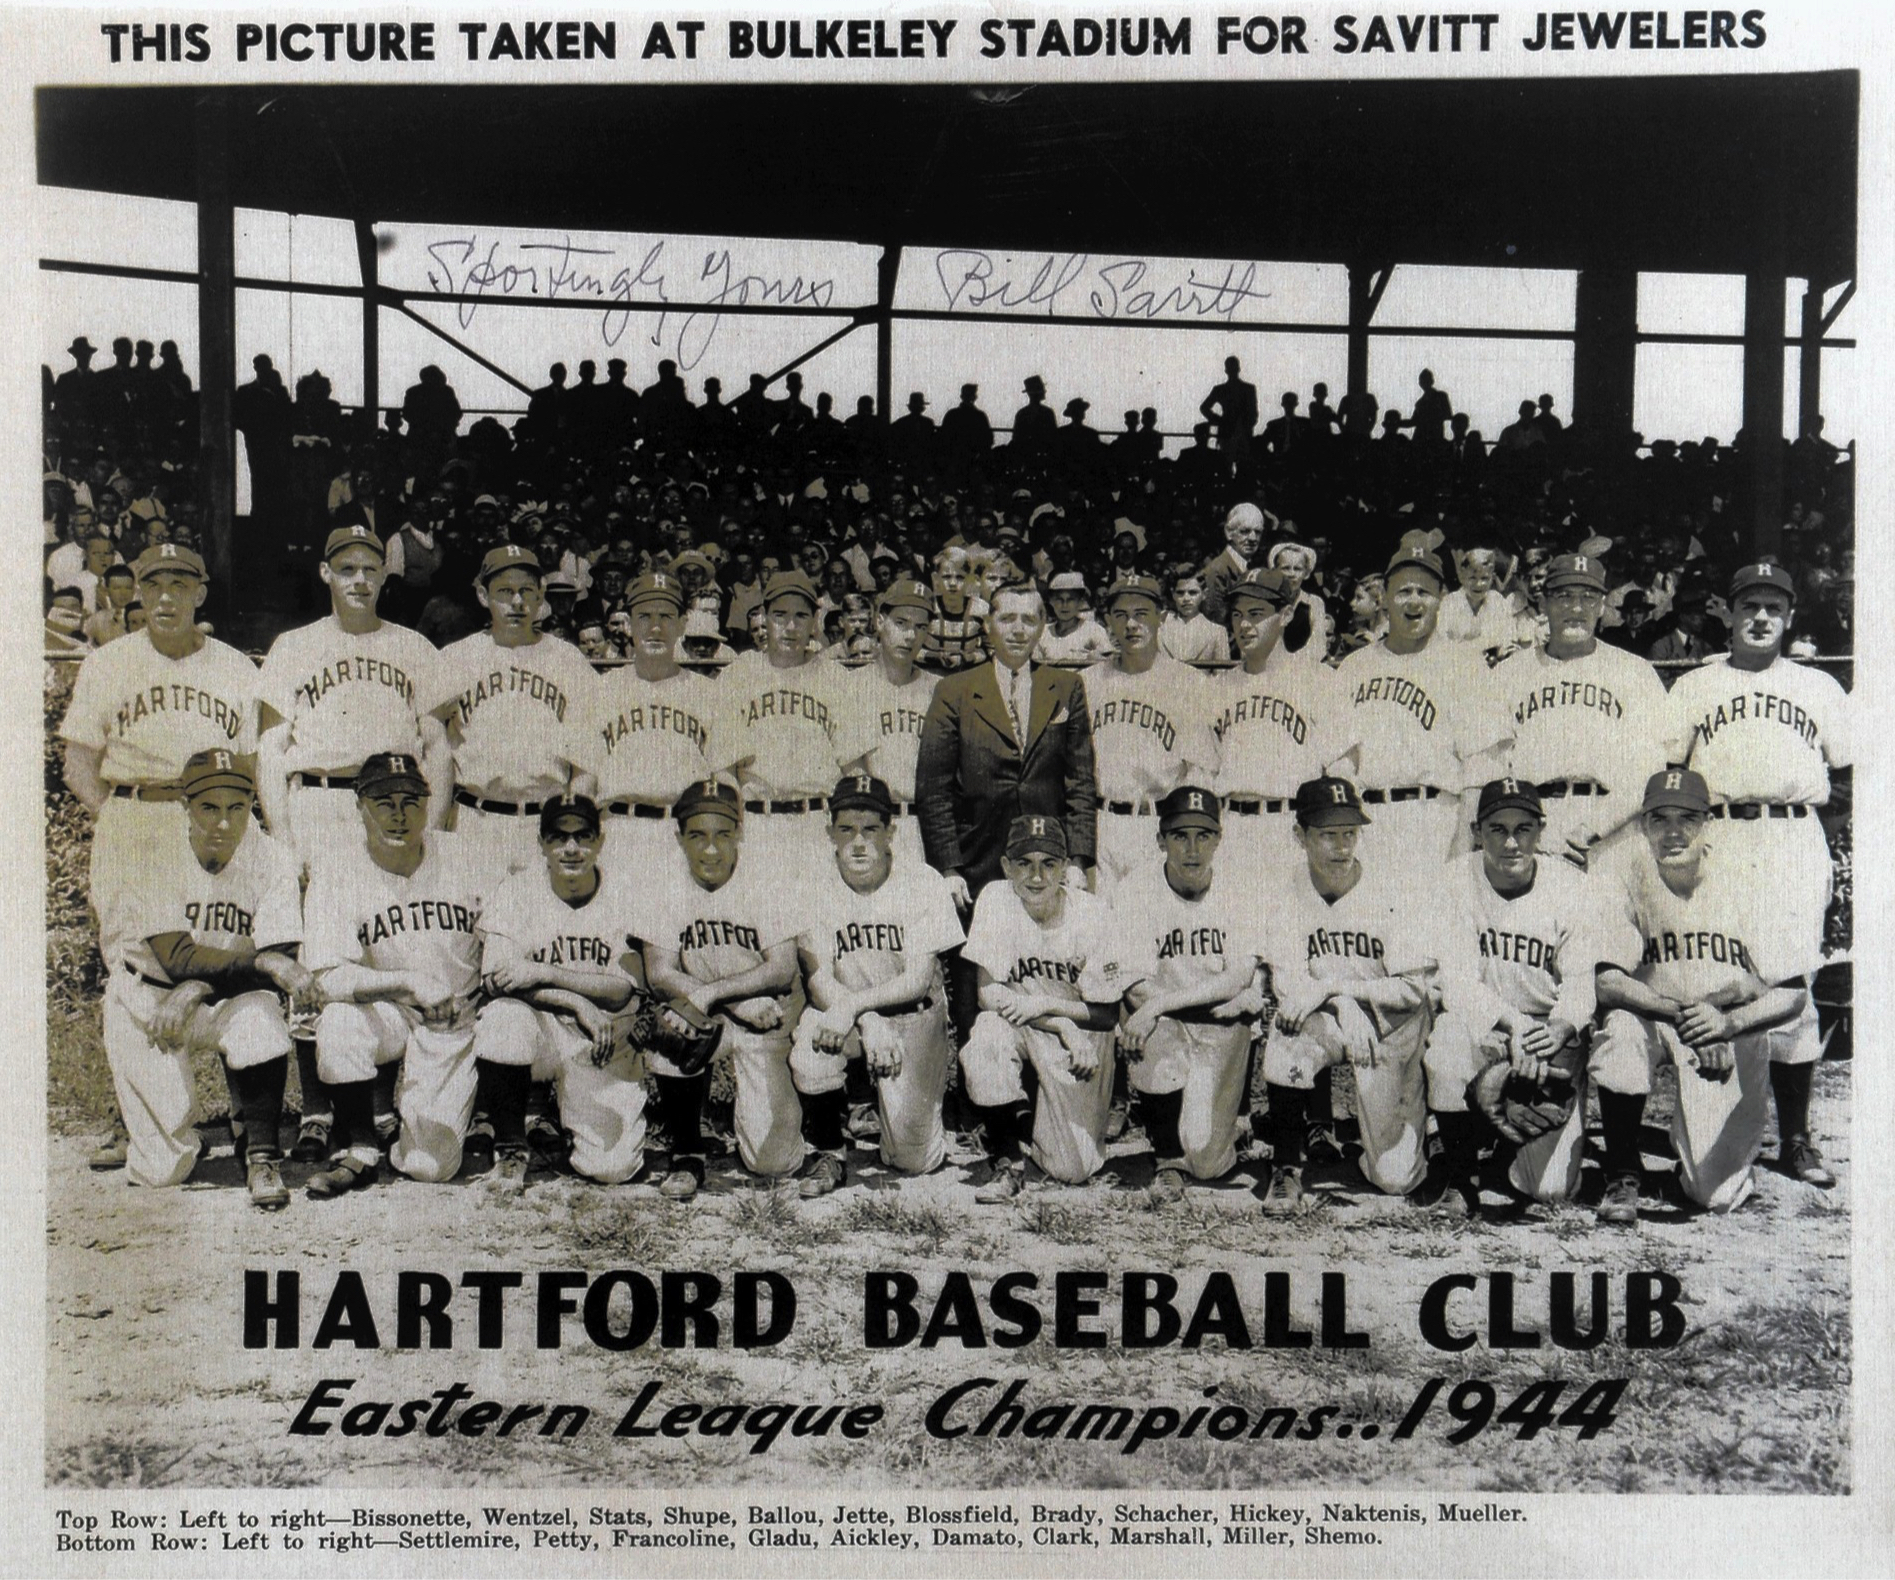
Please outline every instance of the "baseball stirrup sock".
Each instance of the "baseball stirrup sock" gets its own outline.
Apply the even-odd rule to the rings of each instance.
[[[478,1089],[481,1103],[492,1125],[495,1147],[524,1147],[526,1143],[526,1112],[531,1082],[531,1067],[480,1060],[477,1064]]]
[[[1334,1122],[1333,1085],[1334,1066],[1326,1066],[1318,1071],[1313,1085],[1307,1096],[1307,1122],[1328,1126]]]
[[[332,1140],[334,1153],[352,1152],[367,1162],[379,1159],[380,1147],[375,1128],[375,1080],[371,1078],[359,1081],[334,1083],[329,1086],[334,1112]]]
[[[1159,1164],[1182,1160],[1183,1149],[1179,1134],[1179,1127],[1184,1095],[1181,1090],[1160,1094],[1140,1094],[1139,1103],[1146,1131],[1155,1159]]]
[[[287,1055],[241,1070],[227,1067],[227,1075],[236,1102],[234,1111],[241,1117],[244,1127],[245,1155],[277,1155],[279,1130],[288,1063]]]
[[[839,1153],[845,1149],[845,1129],[848,1099],[846,1089],[840,1088],[829,1092],[802,1095],[805,1140],[819,1151]]]
[[[1629,1094],[1614,1092],[1601,1088],[1599,1094],[1605,1171],[1610,1178],[1642,1173],[1642,1158],[1639,1134],[1646,1100],[1644,1094]]]
[[[669,1139],[672,1157],[701,1155],[704,1150],[701,1132],[701,1112],[708,1084],[708,1073],[692,1077],[654,1076],[659,1119]]]
[[[1270,1083],[1267,1087],[1273,1161],[1280,1167],[1298,1167],[1302,1162],[1310,1093],[1301,1089]]]
[[[995,1160],[1012,1160],[1020,1155],[1022,1143],[1029,1127],[1029,1108],[1024,1102],[991,1106],[971,1105],[986,1136],[989,1155]]]
[[[293,1043],[301,1095],[301,1118],[306,1121],[314,1119],[329,1122],[334,1117],[328,1089],[319,1077],[315,1040],[308,1038],[296,1038]]]
[[[1779,1140],[1785,1140],[1793,1136],[1807,1136],[1809,1132],[1809,1108],[1814,1068],[1814,1063],[1790,1064],[1771,1062],[1770,1079],[1775,1101]]]

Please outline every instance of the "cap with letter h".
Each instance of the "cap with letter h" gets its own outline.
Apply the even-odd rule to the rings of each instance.
[[[895,812],[895,800],[887,784],[879,778],[865,774],[844,776],[838,783],[829,798],[831,818],[842,812],[864,810],[877,812],[891,821]]]
[[[359,547],[370,550],[379,558],[385,558],[384,545],[377,535],[365,525],[355,524],[333,530],[326,539],[323,557],[325,563],[333,559],[336,554],[348,548]]]
[[[936,604],[932,591],[924,582],[911,578],[903,578],[892,583],[877,597],[876,608],[879,613],[902,607],[918,609],[932,614]]]
[[[602,819],[599,807],[590,797],[565,793],[543,804],[539,820],[539,833],[542,840],[575,831],[589,836],[598,834],[602,828]],[[577,824],[577,830],[563,826]]]
[[[673,816],[681,827],[696,815],[708,812],[720,814],[734,822],[741,821],[741,799],[735,787],[716,779],[707,779],[694,782],[679,795],[673,806]]]
[[[232,789],[248,794],[255,794],[255,760],[253,756],[222,749],[212,749],[193,754],[184,765],[179,782],[186,798],[190,800],[213,789]]]
[[[484,586],[493,576],[510,569],[525,569],[531,571],[537,579],[542,573],[542,567],[536,553],[517,544],[508,543],[491,548],[484,557],[475,579],[478,586]]]
[[[1224,595],[1227,604],[1232,606],[1242,603],[1259,602],[1280,608],[1287,600],[1287,577],[1278,569],[1256,568],[1248,571],[1244,577],[1227,588]]]
[[[683,608],[683,589],[675,575],[663,571],[649,573],[636,579],[626,591],[622,600],[623,607],[629,612],[644,604],[653,603],[666,603],[675,614]]]
[[[1599,592],[1606,591],[1606,579],[1604,565],[1596,556],[1577,553],[1557,556],[1548,564],[1545,581],[1545,589],[1548,593],[1566,586],[1583,586]]]
[[[1648,812],[1662,808],[1673,808],[1704,813],[1711,809],[1711,796],[1707,783],[1701,774],[1689,769],[1671,768],[1652,775],[1646,785],[1640,810]]]
[[[1509,808],[1525,811],[1538,818],[1544,819],[1543,803],[1533,782],[1512,777],[1503,777],[1488,782],[1481,789],[1477,804],[1476,821],[1483,821],[1494,812]]]
[[[1165,607],[1165,596],[1163,584],[1153,577],[1140,574],[1127,574],[1115,580],[1106,593],[1105,604],[1109,608],[1125,597],[1140,596],[1148,599],[1161,610]]]
[[[169,541],[148,546],[136,560],[133,568],[135,579],[141,583],[154,575],[166,572],[178,572],[192,575],[201,581],[207,579],[205,562],[195,549]]]
[[[1167,833],[1180,828],[1198,828],[1221,832],[1221,808],[1218,795],[1201,787],[1186,785],[1173,790],[1156,804],[1160,833]]]
[[[1049,815],[1028,814],[1016,817],[1009,826],[1004,854],[1014,860],[1035,852],[1062,858],[1068,857],[1069,848],[1065,829],[1060,819]]]
[[[418,757],[405,753],[375,753],[366,759],[355,780],[355,792],[358,798],[366,798],[392,790],[404,788],[421,795],[429,795],[429,786]]]
[[[1796,596],[1796,587],[1793,578],[1781,565],[1768,560],[1751,563],[1739,568],[1732,578],[1730,595],[1733,600],[1745,591],[1754,587],[1765,586],[1781,592],[1793,602]]]
[[[1295,816],[1299,826],[1308,827],[1365,825],[1371,821],[1364,811],[1359,793],[1355,785],[1343,778],[1324,776],[1300,783],[1295,796]]]

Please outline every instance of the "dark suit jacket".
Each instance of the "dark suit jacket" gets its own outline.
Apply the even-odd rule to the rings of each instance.
[[[1048,815],[1062,818],[1072,858],[1090,865],[1096,850],[1097,790],[1089,707],[1080,675],[1049,665],[1033,665],[1028,739],[1024,751],[1016,740],[991,662],[940,680],[922,730],[917,768],[918,811],[927,861],[939,870],[963,872],[972,890],[998,878],[1008,826],[1019,815]]]

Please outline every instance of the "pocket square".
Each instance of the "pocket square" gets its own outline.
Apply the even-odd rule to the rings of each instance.
[[[1047,728],[1052,728],[1058,726],[1067,721],[1070,716],[1070,710],[1066,705],[1062,704],[1051,717],[1048,721]]]

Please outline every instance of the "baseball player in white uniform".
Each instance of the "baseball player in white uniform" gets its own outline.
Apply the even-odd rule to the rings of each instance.
[[[307,975],[294,957],[303,931],[294,864],[266,834],[251,827],[255,770],[249,758],[219,748],[191,755],[178,777],[184,808],[167,807],[169,827],[140,856],[136,884],[119,888],[102,916],[102,948],[109,975],[104,1004],[105,1048],[129,1135],[128,1176],[136,1185],[175,1186],[189,1175],[200,1154],[190,1057],[198,1050],[215,1052],[226,1066],[244,1141],[250,1195],[258,1206],[273,1211],[289,1201],[278,1170],[278,1129],[290,1044],[282,997],[305,986]]]
[[[742,789],[746,824],[744,839],[754,864],[768,864],[782,877],[824,858],[823,797],[834,782],[849,746],[844,739],[846,670],[810,649],[819,598],[807,575],[793,570],[770,576],[763,589],[766,629],[764,648],[739,655],[718,679],[719,706],[713,728],[715,767],[736,777]]]
[[[629,875],[671,865],[676,856],[670,801],[679,786],[710,777],[707,755],[719,683],[682,667],[675,656],[683,628],[681,583],[673,574],[658,572],[637,578],[622,599],[632,624],[632,662],[601,673],[595,694],[600,708],[594,740],[599,807],[607,816],[607,840],[613,867]]]
[[[1489,780],[1512,727],[1496,703],[1483,659],[1468,646],[1433,639],[1446,578],[1438,555],[1412,536],[1390,560],[1384,590],[1390,628],[1382,638],[1347,655],[1337,667],[1338,721],[1331,768],[1354,778],[1378,821],[1366,843],[1382,846],[1381,862],[1447,859],[1474,811],[1471,796],[1463,817],[1461,794]]]
[[[791,1053],[791,1071],[803,1099],[806,1137],[816,1150],[800,1187],[804,1197],[827,1195],[844,1182],[845,1075],[850,1058],[865,1058],[878,1097],[882,1161],[909,1174],[922,1174],[939,1167],[947,1153],[942,1110],[953,1054],[940,956],[964,942],[957,909],[946,880],[920,859],[896,848],[896,799],[886,784],[869,774],[843,777],[828,798],[833,867],[805,898],[809,923],[798,940],[810,1006],[798,1023]]]
[[[734,1126],[741,1162],[751,1173],[779,1179],[794,1175],[805,1157],[801,1106],[788,1064],[792,1039],[805,1002],[797,966],[798,903],[791,872],[749,857],[739,792],[719,780],[690,785],[675,799],[673,811],[682,860],[644,878],[636,934],[643,943],[647,980],[654,993],[688,1001],[701,1013],[723,1019],[735,1086]],[[653,1056],[659,1101],[672,1149],[670,1172],[659,1188],[669,1199],[688,1200],[702,1184],[703,1168],[699,1125],[709,1071],[689,1079]]]
[[[1783,907],[1779,893],[1742,862],[1729,860],[1719,841],[1726,825],[1712,820],[1713,796],[1701,774],[1673,767],[1652,776],[1642,800],[1646,854],[1616,869],[1618,914],[1602,939],[1597,994],[1603,1021],[1592,1051],[1591,1071],[1599,1090],[1608,1188],[1597,1214],[1606,1223],[1636,1223],[1641,1179],[1638,1131],[1654,1073],[1667,1059],[1678,1068],[1678,1100],[1671,1127],[1683,1192],[1691,1202],[1720,1214],[1740,1206],[1753,1190],[1751,1172],[1768,1124],[1772,1033],[1797,1021],[1808,1007],[1807,979],[1817,964],[1812,939]]]
[[[1266,924],[1265,958],[1271,968],[1277,1011],[1264,1050],[1274,1171],[1263,1202],[1266,1212],[1288,1212],[1301,1203],[1307,1096],[1321,1068],[1347,1059],[1353,1068],[1362,1145],[1360,1170],[1372,1185],[1390,1195],[1406,1195],[1422,1183],[1426,1173],[1423,1051],[1432,1025],[1432,1007],[1440,948],[1434,915],[1414,903],[1414,866],[1401,866],[1395,850],[1382,845],[1373,871],[1357,855],[1358,832],[1368,821],[1353,783],[1327,776],[1305,783],[1297,792],[1296,837],[1306,853],[1305,872],[1283,890]]]
[[[865,666],[846,672],[838,735],[847,773],[866,773],[886,784],[894,800],[894,834],[898,858],[907,865],[926,863],[916,811],[916,770],[922,727],[939,678],[916,667],[935,606],[931,589],[916,579],[894,581],[877,599],[874,625],[875,655]]]
[[[1572,554],[1555,557],[1548,566],[1544,593],[1548,627],[1545,639],[1513,654],[1491,672],[1492,688],[1511,721],[1512,743],[1506,753],[1508,773],[1537,787],[1547,814],[1543,845],[1547,852],[1579,862],[1609,859],[1615,847],[1637,839],[1637,797],[1650,773],[1666,764],[1670,719],[1664,684],[1647,659],[1596,639],[1605,606],[1606,575],[1597,557]]]
[[[539,863],[535,821],[545,802],[566,791],[594,795],[592,733],[598,713],[595,672],[578,648],[537,628],[543,602],[543,572],[533,551],[509,543],[488,551],[476,579],[477,598],[490,615],[490,628],[449,645],[436,656],[431,694],[423,697],[424,708],[445,723],[453,751],[456,786],[453,827],[465,849],[485,863],[495,878]]]
[[[147,548],[133,566],[149,621],[144,631],[95,650],[82,661],[59,733],[64,742],[64,782],[95,818],[90,863],[90,896],[100,922],[122,904],[124,890],[141,887],[147,855],[175,835],[180,772],[189,756],[203,749],[253,753],[259,674],[245,655],[199,631],[194,618],[207,592],[205,564],[195,551],[169,542]],[[94,1167],[117,1167],[125,1162],[123,1141],[114,1137],[93,1156]]]
[[[360,817],[353,791],[359,765],[378,751],[418,756],[430,783],[437,822],[452,803],[453,766],[444,726],[426,710],[437,653],[433,645],[413,630],[381,620],[376,608],[385,577],[384,546],[369,528],[356,524],[330,532],[319,571],[333,605],[329,617],[284,633],[272,644],[259,676],[258,801],[270,825],[293,855],[305,881],[319,852],[359,841]],[[302,1129],[291,1155],[299,1161],[322,1161],[329,1153],[332,1113],[317,1076],[313,1037],[298,1035],[296,1049],[303,1100]]]
[[[978,1113],[993,1161],[993,1176],[975,1192],[980,1204],[1004,1203],[1017,1196],[1027,1183],[1021,1152],[1031,1102],[1030,1138],[1024,1150],[1046,1175],[1068,1184],[1082,1184],[1101,1168],[1114,1065],[1112,1043],[1125,981],[1111,910],[1096,894],[1067,884],[1068,849],[1064,828],[1058,818],[1026,814],[1011,823],[1002,864],[1006,883],[987,884],[976,901],[963,955],[978,971],[979,1013],[960,1053],[967,1097]],[[1029,1099],[1027,1071],[1037,1095]]]
[[[1164,586],[1154,578],[1126,574],[1115,581],[1106,594],[1107,621],[1119,652],[1085,672],[1085,692],[1090,705],[1099,802],[1095,890],[1109,900],[1116,885],[1140,868],[1158,861],[1154,804],[1184,781],[1209,785],[1215,776],[1218,749],[1204,695],[1205,679],[1161,650],[1158,637],[1165,610]]]
[[[478,1012],[472,1045],[486,1112],[494,1131],[495,1164],[489,1180],[498,1194],[516,1194],[525,1188],[529,1164],[526,1124],[529,1085],[533,1079],[555,1083],[562,1122],[572,1138],[569,1162],[577,1174],[609,1185],[631,1180],[643,1167],[646,1101],[641,1058],[614,1035],[614,1018],[631,1001],[635,981],[626,959],[635,952],[634,870],[629,863],[599,864],[605,839],[599,807],[587,797],[564,796],[546,804],[538,821],[543,867],[512,875],[489,897],[482,914],[482,985],[487,1001]]]
[[[496,873],[454,835],[429,828],[429,785],[418,759],[400,753],[377,753],[358,770],[355,791],[365,834],[351,845],[322,855],[310,883],[305,904],[305,964],[315,977],[306,1001],[319,1011],[316,1030],[318,1071],[333,1100],[335,1156],[331,1167],[309,1179],[310,1196],[334,1197],[375,1182],[380,1156],[373,1116],[377,1067],[402,1060],[395,1101],[401,1127],[388,1155],[394,1168],[420,1181],[445,1181],[457,1174],[476,1093],[473,1035],[480,976],[481,893]]]
[[[1128,1015],[1117,1036],[1130,1061],[1129,1083],[1140,1102],[1156,1163],[1151,1199],[1162,1206],[1183,1197],[1187,1177],[1203,1181],[1221,1177],[1235,1167],[1239,1134],[1247,1134],[1248,1056],[1261,999],[1252,986],[1263,951],[1263,911],[1239,884],[1218,881],[1215,861],[1222,827],[1218,798],[1208,787],[1181,786],[1158,803],[1158,834],[1163,860],[1128,877],[1117,893],[1112,912],[1123,935]]]
[[[1477,1208],[1476,1155],[1487,1135],[1468,1101],[1468,1087],[1489,1063],[1504,1062],[1530,1081],[1575,1093],[1568,1122],[1519,1146],[1508,1163],[1511,1188],[1540,1202],[1566,1202],[1577,1192],[1583,1159],[1586,1104],[1584,1037],[1594,1016],[1600,881],[1561,861],[1537,857],[1545,823],[1541,799],[1531,782],[1507,777],[1491,781],[1480,792],[1474,831],[1476,851],[1452,862],[1441,917],[1455,932],[1441,960],[1443,1011],[1435,1019],[1425,1055],[1429,1103],[1442,1145],[1422,1191],[1451,1207]]]
[[[1780,566],[1765,561],[1740,568],[1732,580],[1731,652],[1680,676],[1671,689],[1673,756],[1701,773],[1714,792],[1712,840],[1721,861],[1742,869],[1751,885],[1770,898],[1774,917],[1820,967],[1824,917],[1832,893],[1834,868],[1819,813],[1848,794],[1852,756],[1849,697],[1831,675],[1785,657],[1785,646],[1794,615],[1794,582]],[[1828,1189],[1835,1179],[1809,1135],[1809,1087],[1823,1046],[1813,1001],[1796,1020],[1775,1030],[1769,1039],[1780,1145],[1779,1166],[1807,1183]]]

